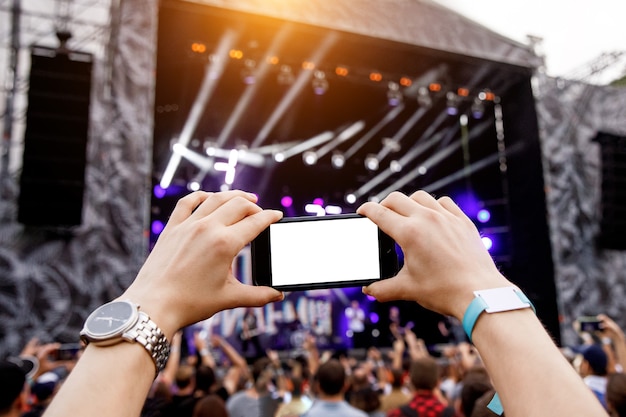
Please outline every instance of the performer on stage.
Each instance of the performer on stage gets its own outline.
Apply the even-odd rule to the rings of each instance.
[[[242,354],[247,357],[257,358],[265,355],[260,343],[259,335],[262,333],[263,329],[258,324],[257,318],[253,308],[246,308],[245,312],[241,320],[240,330],[240,334]],[[251,343],[255,351],[253,356],[248,355],[248,349]]]
[[[365,338],[365,312],[361,307],[358,300],[352,300],[351,305],[345,309],[344,313],[348,321],[349,334],[352,338],[353,342],[353,348],[366,347]]]

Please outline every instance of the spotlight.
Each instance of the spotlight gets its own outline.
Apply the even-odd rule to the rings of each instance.
[[[365,159],[364,163],[366,168],[371,171],[374,171],[378,170],[379,164],[379,162],[376,156],[377,155],[369,154]]]
[[[285,159],[285,154],[282,152],[276,152],[273,156],[274,160],[277,162],[283,162]]]
[[[242,70],[241,75],[244,83],[248,85],[254,84],[256,80],[255,77],[255,73],[256,61],[249,59],[244,60],[244,67]]]
[[[336,169],[342,169],[345,164],[345,159],[344,155],[338,152],[335,152],[331,157],[331,162],[332,166]]]
[[[163,222],[159,220],[156,220],[152,222],[151,227],[152,233],[155,235],[159,235],[163,230],[165,226]]]
[[[496,97],[494,93],[488,90],[483,90],[478,94],[478,98],[481,100],[490,101],[496,101]]]
[[[383,77],[381,73],[376,71],[371,73],[370,72],[369,79],[374,82],[378,82],[382,81]]]
[[[391,138],[383,138],[382,141],[383,146],[391,152],[398,152],[402,149],[398,141]]]
[[[315,204],[306,204],[305,207],[305,212],[318,216],[324,216],[326,213],[323,207],[319,205]]]
[[[400,90],[399,84],[395,82],[391,81],[388,84],[388,89],[387,94],[388,102],[390,106],[396,106],[400,104],[403,100],[403,96]]]
[[[434,82],[429,84],[428,89],[432,92],[440,92],[442,88],[442,86],[440,83]]]
[[[233,59],[242,59],[243,57],[243,51],[234,49],[233,49],[229,51],[229,56]]]
[[[154,186],[153,191],[154,196],[158,199],[159,199],[163,198],[166,194],[166,189],[163,188],[158,184]]]
[[[493,242],[492,239],[486,236],[483,236],[481,239],[486,249],[490,251],[493,246]]]
[[[336,67],[335,72],[338,76],[340,76],[344,77],[348,75],[349,71],[347,67],[343,67],[340,66]]]
[[[491,216],[490,212],[486,209],[482,209],[478,211],[477,216],[478,221],[482,222],[480,223],[485,223],[489,221],[491,217]]]
[[[193,180],[195,181],[191,181],[187,184],[187,188],[191,191],[196,191],[200,190],[201,185],[199,181],[197,181]]]
[[[451,91],[449,91],[446,95],[446,99],[447,113],[452,116],[457,115],[459,110],[458,111],[458,106],[460,101],[460,97],[458,95]]]
[[[349,204],[354,204],[356,201],[356,195],[352,193],[347,193],[345,197],[345,201]]]
[[[278,75],[277,80],[280,85],[290,85],[294,83],[295,77],[292,71],[292,70],[291,66],[287,65],[282,65],[280,69],[280,71]]]
[[[469,89],[462,87],[461,87],[457,89],[457,94],[461,97],[468,97],[470,92]]]
[[[325,94],[328,89],[328,82],[324,72],[320,70],[315,70],[312,82],[312,86],[313,90],[316,95],[321,95]]]
[[[204,146],[205,153],[209,156],[215,156],[216,152],[216,145],[215,143],[210,141],[206,141],[203,146]]]
[[[207,50],[207,45],[201,42],[194,42],[191,44],[191,48],[192,52],[199,54],[204,54]]]
[[[281,205],[286,208],[291,207],[293,203],[293,198],[290,196],[283,196],[281,199]]]
[[[471,111],[472,115],[475,119],[478,119],[482,118],[485,112],[485,108],[483,102],[479,97],[475,98],[471,107]]]
[[[379,319],[379,315],[375,312],[371,312],[369,316],[370,322],[374,324],[378,323],[380,318]]]
[[[336,215],[341,214],[343,210],[342,209],[341,207],[333,205],[327,205],[325,208],[325,212],[330,215]]]
[[[318,157],[317,159],[317,154],[313,151],[307,151],[303,153],[302,158],[303,156],[303,161],[305,164],[310,166],[316,164]]]
[[[430,95],[429,89],[423,86],[418,89],[417,97],[417,101],[419,105],[423,107],[428,108],[432,106],[432,99]]]
[[[402,170],[402,166],[400,162],[396,160],[392,160],[390,164],[390,170],[395,173],[401,172]]]

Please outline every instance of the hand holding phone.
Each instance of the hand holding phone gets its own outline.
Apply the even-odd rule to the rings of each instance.
[[[271,225],[252,241],[252,276],[255,284],[269,286],[281,290],[290,291],[367,285],[378,280],[394,276],[398,271],[398,259],[394,241],[380,230],[370,219],[357,214],[347,214],[330,216],[285,218]]]
[[[78,355],[82,348],[82,345],[79,343],[66,343],[60,345],[59,348],[51,352],[51,359],[55,361],[77,360]]]
[[[593,334],[594,333],[602,330],[602,324],[598,317],[594,316],[580,316],[577,320],[579,327],[579,331]]]

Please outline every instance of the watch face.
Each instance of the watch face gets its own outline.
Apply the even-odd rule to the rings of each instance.
[[[104,305],[95,310],[88,318],[86,322],[86,327],[92,337],[106,337],[114,335],[121,334],[128,326],[136,321],[137,313],[137,308],[129,302],[121,301],[116,301]]]

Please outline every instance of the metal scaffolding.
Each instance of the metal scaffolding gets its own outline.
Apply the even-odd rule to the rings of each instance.
[[[0,121],[3,134],[0,146],[0,179],[3,196],[7,180],[14,178],[21,168],[21,157],[23,150],[23,139],[26,122],[27,98],[30,63],[30,48],[34,45],[56,48],[60,45],[60,39],[67,39],[67,47],[73,50],[91,53],[97,61],[103,62],[106,68],[109,62],[108,46],[111,33],[111,18],[113,11],[117,9],[120,0],[0,0]]]

